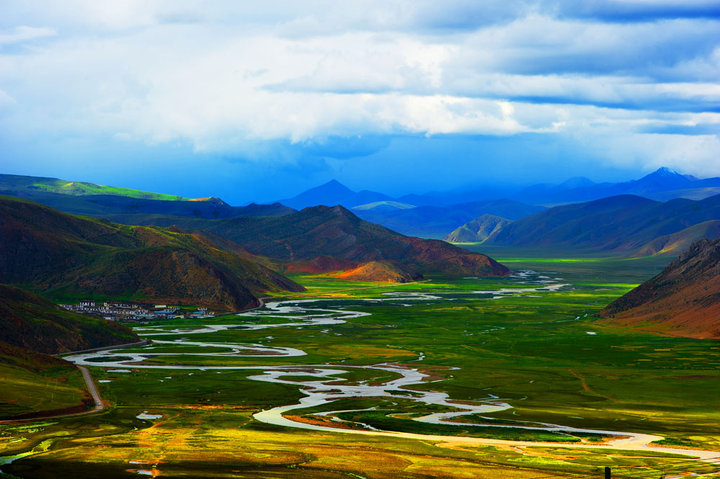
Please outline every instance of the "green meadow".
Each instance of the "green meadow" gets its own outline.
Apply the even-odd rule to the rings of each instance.
[[[720,472],[720,466],[662,452],[583,449],[565,447],[606,442],[608,434],[577,433],[571,434],[502,426],[535,426],[547,423],[586,429],[663,435],[662,445],[720,451],[720,349],[716,341],[659,336],[608,326],[594,313],[661,269],[669,260],[661,257],[629,259],[574,256],[570,258],[498,250],[488,252],[517,272],[531,270],[535,273],[505,278],[461,278],[429,277],[422,282],[397,285],[349,282],[326,276],[293,276],[308,289],[291,297],[274,297],[265,301],[304,300],[302,308],[370,313],[339,324],[305,325],[295,312],[136,324],[140,327],[191,330],[200,326],[266,325],[275,327],[251,330],[234,327],[213,332],[151,336],[152,340],[207,342],[216,346],[160,344],[115,353],[160,352],[168,354],[146,358],[145,365],[184,366],[188,369],[158,369],[90,367],[103,397],[113,406],[101,414],[47,420],[37,427],[0,424],[0,456],[34,453],[0,469],[22,478],[63,477],[91,468],[105,477],[137,477],[139,470],[175,477],[235,477],[602,477],[602,467],[613,466],[613,477],[658,477],[688,473],[707,474]],[[346,369],[336,384],[380,385],[399,376],[390,370],[359,367],[396,363],[426,373],[426,381],[384,397],[354,397],[287,413],[309,423],[436,435],[558,443],[557,446],[461,446],[439,441],[351,435],[342,432],[312,431],[264,424],[251,417],[257,411],[296,403],[304,396],[301,383],[318,379],[310,372],[320,364]],[[452,409],[411,400],[415,390],[444,392],[454,401],[476,404],[502,401],[511,408],[461,418],[482,427],[419,423],[412,418]],[[294,357],[185,355],[189,352],[219,353],[224,349],[216,344],[250,344],[301,349],[307,355]],[[261,371],[249,369],[216,370],[212,367],[247,367],[296,365],[282,377],[287,385],[250,379]],[[136,418],[143,411],[162,416],[151,421]],[[549,289],[544,281],[565,286]]]

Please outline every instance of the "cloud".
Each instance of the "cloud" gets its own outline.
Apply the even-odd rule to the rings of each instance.
[[[529,138],[537,142],[557,142],[557,149],[581,155],[580,137],[603,138],[585,148],[591,158],[609,165],[655,165],[660,158],[675,167],[680,162],[697,169],[710,158],[719,132],[720,22],[715,1],[535,1],[509,2],[369,0],[361,3],[329,0],[258,2],[167,0],[112,2],[73,0],[62,3],[31,0],[0,6],[0,88],[0,128],[19,142],[53,142],[67,138],[104,139],[150,147],[186,145],[200,158],[215,155],[241,162],[327,167],[333,159],[348,162],[377,155],[390,148],[394,138],[482,137]],[[682,138],[687,138],[687,151],[681,151]],[[8,44],[24,46],[9,52]],[[527,139],[519,147],[530,151]]]

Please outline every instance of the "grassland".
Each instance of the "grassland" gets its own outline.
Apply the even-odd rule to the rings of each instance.
[[[202,325],[265,324],[277,327],[256,330],[233,328],[184,336],[196,342],[290,346],[308,353],[297,357],[186,356],[179,345],[156,345],[153,351],[173,354],[153,357],[147,362],[205,368],[176,370],[128,368],[129,372],[93,366],[102,394],[115,408],[94,416],[59,419],[28,431],[0,425],[0,456],[24,453],[45,444],[47,448],[2,469],[20,477],[82,477],[83,471],[106,477],[137,477],[139,469],[173,477],[500,477],[602,477],[602,467],[613,466],[613,477],[641,478],[688,473],[708,474],[720,472],[720,466],[658,451],[625,451],[569,448],[563,443],[550,447],[471,446],[439,441],[364,436],[272,426],[252,419],[255,411],[296,403],[303,395],[298,385],[314,378],[301,368],[321,364],[356,366],[396,363],[419,369],[431,379],[410,389],[445,392],[454,400],[475,403],[504,401],[513,407],[467,419],[489,427],[475,428],[420,423],[411,419],[440,409],[411,400],[412,391],[404,391],[405,398],[354,398],[312,409],[292,411],[310,421],[327,421],[326,412],[354,409],[333,416],[396,431],[499,437],[513,434],[524,440],[553,440],[546,431],[501,430],[495,426],[551,423],[580,428],[664,435],[666,445],[720,450],[720,345],[714,341],[641,334],[604,325],[593,313],[640,282],[655,274],[668,259],[562,258],[497,251],[493,253],[517,270],[536,270],[532,278],[568,285],[551,291],[520,277],[483,279],[430,277],[426,282],[397,285],[349,282],[326,276],[295,276],[308,289],[292,298],[316,300],[304,307],[371,313],[340,324],[307,326],[290,311],[267,317],[226,316],[202,321]],[[219,366],[279,366],[292,364],[298,369],[283,376],[288,385],[252,380],[253,370],[212,370]],[[352,384],[381,384],[395,377],[390,370],[349,368],[342,378]],[[198,327],[198,320],[181,320],[159,325],[167,329]],[[580,434],[566,442],[598,442],[606,438]],[[155,421],[135,418],[144,411],[163,416]],[[389,300],[387,293],[424,293]],[[173,341],[183,335],[169,334],[151,338]],[[526,290],[498,295],[498,290],[521,289]]]

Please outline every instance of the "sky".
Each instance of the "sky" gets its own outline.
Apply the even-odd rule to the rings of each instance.
[[[557,183],[581,175],[598,182],[635,179],[662,166],[699,177],[720,176],[720,0],[542,0],[538,1],[392,0],[279,0],[263,2],[235,0],[104,0],[24,1],[0,0],[0,173],[56,177],[195,197],[218,196],[235,205],[287,198],[334,178],[356,190],[368,189],[394,195],[505,184]]]

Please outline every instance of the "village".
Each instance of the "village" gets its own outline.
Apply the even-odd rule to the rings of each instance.
[[[217,316],[217,312],[211,311],[207,308],[203,307],[199,307],[193,310],[189,309],[182,309],[178,306],[171,306],[163,304],[157,304],[153,305],[118,302],[111,301],[102,303],[91,300],[84,300],[76,304],[60,304],[61,307],[67,310],[82,314],[99,316],[106,320],[113,321],[153,320],[179,318],[211,318]]]

